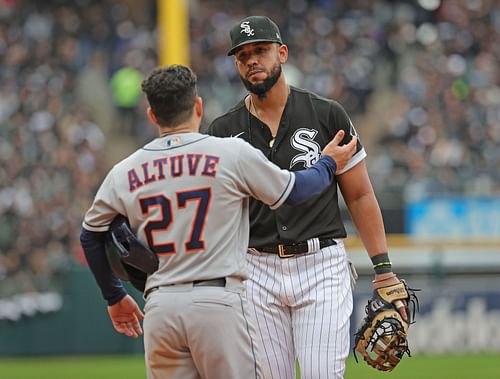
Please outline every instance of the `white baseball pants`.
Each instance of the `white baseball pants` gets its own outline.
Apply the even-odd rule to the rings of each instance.
[[[249,308],[257,326],[261,350],[266,354],[262,359],[266,378],[279,379],[295,379],[295,361],[298,357],[301,370],[301,379],[336,379],[343,378],[345,367],[345,361],[349,353],[349,326],[353,305],[351,284],[345,248],[341,240],[335,245],[329,246],[314,253],[283,259],[275,254],[262,253],[253,249],[247,254],[249,263],[250,279],[246,281]]]

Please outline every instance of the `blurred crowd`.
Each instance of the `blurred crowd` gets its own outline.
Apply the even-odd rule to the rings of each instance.
[[[225,1],[213,1],[195,10],[192,31],[192,64],[200,75],[209,119],[218,115],[243,94],[232,59],[226,58],[228,28],[242,15],[267,14],[279,24],[290,55],[286,70],[292,84],[309,89],[340,102],[353,118],[369,154],[368,165],[377,192],[387,203],[396,200],[400,208],[405,200],[421,198],[430,195],[487,195],[500,193],[500,4],[495,0],[341,1],[325,1],[288,0],[277,6],[264,2],[253,2],[246,6]]]
[[[229,28],[242,17],[252,14],[267,14],[279,24],[290,54],[285,70],[291,84],[311,90],[340,102],[350,114],[367,149],[369,170],[383,209],[386,193],[388,201],[413,199],[431,195],[500,195],[500,8],[496,0],[418,0],[413,1],[365,0],[291,0],[265,1],[191,0],[190,5],[191,65],[198,75],[200,95],[204,98],[205,116],[203,127],[244,95],[232,57],[227,57]],[[81,220],[100,182],[112,163],[154,136],[156,132],[144,117],[145,101],[137,84],[157,65],[157,47],[155,1],[141,2],[118,0],[48,0],[44,1],[0,0],[0,297],[19,292],[42,291],[63,285],[63,274],[74,261],[81,260],[78,237]]]
[[[119,94],[130,80],[130,75],[117,81],[114,76],[124,67],[135,77],[142,71],[150,71],[156,64],[151,26],[142,30],[130,20],[130,10],[120,1],[32,1],[0,0],[0,265],[0,298],[21,292],[38,292],[60,290],[64,287],[65,274],[75,260],[82,260],[79,245],[79,231],[83,215],[109,167],[107,150],[111,142],[111,133],[120,131],[120,124],[134,116],[133,107],[141,105],[138,96],[131,100]]]

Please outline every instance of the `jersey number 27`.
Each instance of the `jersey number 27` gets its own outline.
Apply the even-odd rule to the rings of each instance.
[[[144,229],[149,247],[157,254],[167,254],[176,253],[176,246],[175,242],[169,242],[161,244],[155,244],[154,239],[154,233],[167,230],[173,221],[173,212],[172,199],[162,194],[141,198],[139,200],[142,213],[146,215],[150,212],[152,207],[160,207],[161,219],[148,221]],[[184,244],[186,251],[191,252],[205,249],[205,243],[202,237],[205,222],[211,199],[211,188],[200,188],[176,193],[176,209],[184,209],[189,201],[197,201],[198,205],[194,217],[192,221],[190,237]]]

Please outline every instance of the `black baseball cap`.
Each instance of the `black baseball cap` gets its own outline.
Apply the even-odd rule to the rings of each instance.
[[[273,42],[283,44],[281,37],[281,34],[278,27],[272,20],[265,16],[251,16],[246,18],[245,18],[233,26],[230,31],[230,35],[232,46],[227,54],[228,56],[233,55],[238,48],[249,43],[264,42]]]

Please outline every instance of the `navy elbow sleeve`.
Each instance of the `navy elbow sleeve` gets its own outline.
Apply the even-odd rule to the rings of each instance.
[[[336,165],[335,160],[328,156],[322,156],[315,164],[308,169],[294,172],[295,176],[295,184],[289,196],[285,202],[288,205],[296,205],[308,200],[322,193],[333,181],[336,169]]]

